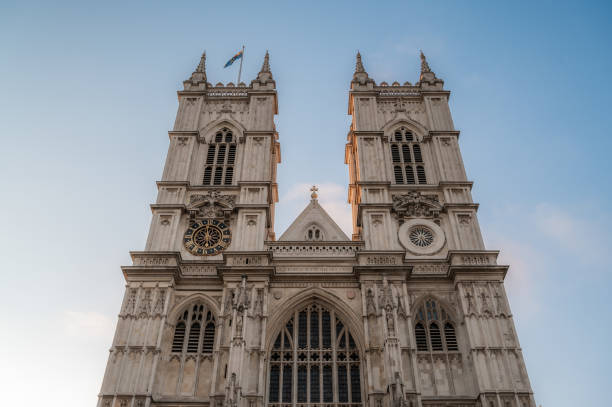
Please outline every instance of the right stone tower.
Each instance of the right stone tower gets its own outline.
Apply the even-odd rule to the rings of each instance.
[[[471,197],[472,182],[467,179],[458,143],[459,133],[454,127],[448,103],[450,92],[443,88],[444,81],[436,77],[421,52],[421,71],[418,83],[377,83],[368,76],[358,52],[350,93],[348,113],[352,116],[345,157],[350,179],[348,198],[352,206],[353,241],[363,241],[357,273],[362,288],[367,365],[378,369],[370,370],[366,381],[370,400],[392,405],[404,406],[468,406],[499,407],[535,407],[534,399],[503,283],[509,266],[497,264],[498,251],[486,250],[476,215],[478,207]],[[395,334],[395,321],[411,321],[406,327],[400,326]],[[402,309],[401,297],[409,299],[406,309]]]

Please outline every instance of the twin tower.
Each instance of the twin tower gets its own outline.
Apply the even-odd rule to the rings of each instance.
[[[133,265],[122,267],[127,285],[97,405],[101,407],[451,407],[536,407],[503,284],[508,267],[497,263],[498,251],[485,250],[471,194],[472,182],[467,180],[448,103],[450,94],[430,68],[423,53],[418,83],[376,83],[367,73],[358,54],[349,93],[348,112],[352,117],[344,157],[350,173],[348,199],[352,206],[353,232],[349,238],[318,203],[316,189],[308,206],[278,239],[274,230],[274,211],[278,196],[276,172],[281,159],[279,137],[274,121],[279,102],[267,52],[261,70],[251,84],[211,84],[206,80],[205,55],[178,95],[179,107],[158,192],[145,250],[131,253]]]

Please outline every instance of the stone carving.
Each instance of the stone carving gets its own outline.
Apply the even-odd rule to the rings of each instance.
[[[165,305],[165,300],[166,290],[164,289],[159,289],[155,305],[153,309],[153,314],[157,316],[161,316],[163,314]]]
[[[479,297],[481,301],[481,313],[482,313],[488,316],[492,315],[492,310],[491,306],[489,302],[489,296],[486,291],[486,287],[483,287],[479,295]]]
[[[388,333],[391,337],[395,335],[395,327],[393,315],[392,310],[386,310],[388,309],[385,310]]]
[[[393,300],[392,296],[393,296],[391,287],[385,280],[385,284],[383,286],[381,295],[379,298],[379,306],[389,312],[394,308]]]
[[[178,145],[183,146],[187,145],[188,137],[181,136],[183,137],[177,137]]]
[[[188,276],[196,276],[216,274],[216,266],[194,265],[182,265],[181,270],[182,274]]]
[[[224,407],[237,407],[239,394],[239,389],[236,384],[236,374],[232,373],[227,389]]]
[[[138,312],[138,316],[141,317],[148,317],[151,312],[151,289],[146,289],[144,292],[143,298],[141,298],[139,305]]]
[[[226,315],[230,313],[233,307],[234,292],[230,289],[227,289],[226,292],[224,308],[224,311]]]
[[[190,203],[187,209],[192,219],[197,218],[214,218],[229,217],[235,206],[235,196],[233,195],[222,194],[216,190],[211,190],[202,195],[198,194],[190,196]]]
[[[140,257],[137,262],[141,265],[165,265],[169,264],[170,259],[166,257]]]
[[[393,203],[393,211],[399,218],[418,217],[427,217],[438,218],[440,213],[443,209],[443,207],[439,202],[437,195],[424,195],[419,192],[410,192],[405,194],[397,195],[392,195]]]
[[[474,298],[470,288],[466,288],[466,292],[465,297],[467,304],[467,315],[469,315],[475,313]]]
[[[425,56],[421,50],[420,54],[421,64],[421,73],[426,73],[431,72],[431,70],[429,66]]]
[[[369,316],[374,316],[377,314],[374,296],[372,289],[368,289],[366,293],[366,314]]]
[[[264,302],[263,295],[263,289],[258,288],[256,291],[252,315],[254,317],[262,317],[263,315],[263,300]]]
[[[127,400],[120,400],[120,407],[127,407],[127,403],[128,404]]]
[[[397,264],[397,258],[392,256],[368,256],[366,260],[367,264],[372,265],[385,265],[389,264],[390,265]]]
[[[467,265],[485,265],[490,263],[489,258],[486,256],[463,256],[462,259],[463,263]]]
[[[469,214],[458,214],[457,217],[459,224],[465,226],[470,224],[472,219],[471,215]]]
[[[405,319],[407,318],[407,314],[403,304],[403,300],[402,302],[401,297],[398,293],[397,298],[397,315]]]
[[[136,301],[137,289],[130,289],[130,291],[129,296],[122,313],[123,316],[128,316],[133,314],[135,310]]]
[[[249,295],[250,289],[246,285],[246,279],[247,278],[243,277],[243,284],[237,287],[234,294],[234,300],[233,307],[239,311],[237,312],[242,312],[249,308],[250,302]]]
[[[446,274],[448,271],[448,264],[418,264],[413,267],[412,274]]]
[[[242,314],[238,314],[236,320],[236,328],[235,337],[242,337],[243,321],[243,316]]]
[[[495,287],[494,292],[495,292],[494,297],[496,306],[497,314],[500,315],[506,315],[507,313],[504,300],[502,295],[500,295],[499,289]]]
[[[284,256],[289,256],[293,257],[295,256],[306,257],[311,256],[315,257],[328,256],[332,257],[343,256],[355,256],[355,253],[359,250],[359,246],[355,245],[337,245],[333,244],[319,245],[291,245],[271,244],[268,249],[273,253],[275,257]]]

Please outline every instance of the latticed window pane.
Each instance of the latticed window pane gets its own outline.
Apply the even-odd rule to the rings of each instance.
[[[214,162],[215,155],[216,151],[216,145],[212,144],[214,145],[209,145],[208,150],[207,158],[206,160],[206,164],[213,164]]]
[[[402,170],[400,166],[395,166],[394,169],[395,182],[398,184],[402,184],[404,182],[403,177]],[[414,180],[414,175],[413,178]]]
[[[280,369],[279,365],[272,365],[270,369],[270,373],[269,396],[269,402],[279,402],[279,389]]]
[[[428,351],[426,332],[425,328],[421,323],[417,323],[415,327],[415,333],[417,348],[418,351]]]
[[[212,167],[206,167],[205,170],[203,180],[203,184],[206,185],[210,185],[211,180],[212,176]]]
[[[347,376],[347,372],[346,365],[339,365],[337,369],[338,373],[338,402],[348,402],[348,391]]]
[[[320,385],[319,383],[320,379],[320,375],[319,366],[315,365],[311,367],[310,374],[310,402],[315,403],[320,402]]]
[[[419,163],[423,162],[421,152],[420,146],[417,144],[416,144],[413,146],[413,150],[415,162]]]
[[[227,185],[231,185],[233,178],[233,167],[227,167],[226,171],[224,184]]]
[[[395,163],[399,163],[400,161],[399,149],[397,145],[393,144],[391,147],[392,157],[392,161]]]
[[[221,167],[216,167],[214,177],[214,185],[221,185],[222,180],[222,176],[223,168]]]
[[[196,322],[192,324],[190,328],[189,335],[187,350],[188,353],[197,353],[198,349],[198,345],[200,333],[200,324]]]
[[[407,166],[405,170],[406,170],[406,176],[407,184],[415,184],[415,178],[413,169],[411,166]]]
[[[361,402],[360,374],[359,365],[352,364],[350,369],[351,381],[351,401],[354,403]]]
[[[307,370],[306,366],[298,366],[298,383],[297,387],[298,389],[297,396],[298,402],[303,403],[307,402]]]
[[[307,343],[307,313],[305,309],[299,313],[298,334],[298,347],[302,349],[306,347]]]
[[[436,351],[440,351],[443,350],[441,335],[440,330],[437,324],[435,323],[431,323],[429,328],[432,350]]]
[[[220,145],[219,146],[219,150],[217,156],[216,163],[219,164],[223,164],[225,160],[226,144],[222,144]]]
[[[328,365],[323,367],[323,402],[333,402],[333,394],[332,371],[332,367]]]
[[[292,403],[292,366],[288,364],[283,366],[283,372],[282,397],[282,401],[286,403]]]
[[[331,328],[330,315],[328,311],[323,311],[322,316],[322,330],[323,344],[323,348],[330,348],[331,346]]]
[[[423,166],[417,166],[417,175],[419,182],[419,184],[425,184],[427,183],[426,178],[425,171]]]
[[[319,314],[317,309],[311,310],[310,327],[310,345],[313,350],[319,347]]]
[[[228,153],[228,157],[227,162],[229,165],[233,165],[235,161],[236,150],[236,146],[231,144]]]
[[[186,328],[185,323],[181,321],[176,325],[172,346],[172,352],[182,352],[185,335],[185,332]]]
[[[402,146],[402,156],[405,163],[411,163],[410,148],[407,144],[405,144],[403,145]]]
[[[444,332],[446,343],[447,350],[451,351],[455,351],[459,349],[458,348],[457,340],[455,332],[453,325],[447,322],[444,327]]]
[[[212,353],[214,344],[215,325],[214,322],[209,322],[205,327],[202,352],[205,353]]]

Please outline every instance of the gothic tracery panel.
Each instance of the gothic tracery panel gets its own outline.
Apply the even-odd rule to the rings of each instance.
[[[268,397],[269,406],[286,406],[306,403],[310,405],[341,406],[358,407],[362,404],[361,384],[360,353],[354,339],[353,335],[340,319],[331,311],[315,303],[295,312],[274,340],[270,354]]]

